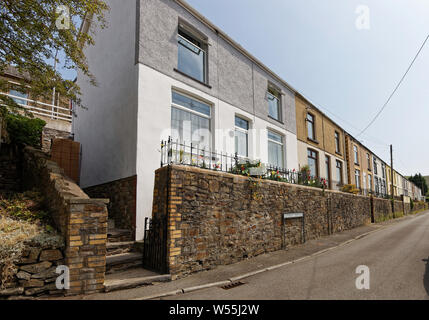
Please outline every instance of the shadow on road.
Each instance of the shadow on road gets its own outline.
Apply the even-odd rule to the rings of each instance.
[[[424,286],[428,296],[429,296],[429,257],[426,259],[421,260],[425,262],[426,262],[426,267],[424,276],[423,280]]]

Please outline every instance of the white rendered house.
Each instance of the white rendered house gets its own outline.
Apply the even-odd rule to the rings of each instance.
[[[106,15],[108,27],[95,33],[95,46],[85,49],[90,71],[95,75],[98,87],[91,86],[82,73],[78,73],[77,82],[81,89],[83,107],[77,107],[73,127],[74,138],[82,144],[81,186],[93,192],[103,190],[117,200],[123,190],[126,201],[112,200],[109,216],[113,212],[116,225],[124,221],[123,227],[134,228],[136,240],[142,239],[144,232],[144,219],[151,216],[154,179],[154,172],[160,165],[160,141],[170,138],[216,151],[260,160],[265,163],[288,169],[298,169],[294,89],[182,0],[107,0],[110,10]],[[131,203],[134,196],[134,203],[126,209],[126,216],[122,217],[124,202]],[[97,29],[96,22],[83,26]]]

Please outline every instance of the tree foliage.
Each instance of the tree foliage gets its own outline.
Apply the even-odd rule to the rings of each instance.
[[[424,177],[419,173],[412,176],[408,179],[408,180],[414,183],[418,188],[422,189],[422,185],[423,187],[422,194],[425,195],[428,193],[428,186]]]
[[[52,93],[53,88],[63,96],[78,101],[80,92],[78,86],[72,81],[63,79],[60,73],[55,70],[52,64],[47,61],[53,60],[57,51],[63,52],[66,58],[62,66],[69,69],[78,68],[95,84],[95,80],[88,67],[82,47],[94,44],[92,30],[80,30],[81,22],[90,17],[99,21],[101,27],[105,27],[104,13],[108,8],[105,2],[101,0],[43,0],[39,1],[31,0],[1,0],[0,5],[0,73],[3,73],[7,66],[12,65],[25,77],[21,84],[33,99],[42,96],[46,98]],[[18,106],[11,100],[0,94],[0,104],[12,107]],[[64,5],[69,11],[67,16],[57,9]],[[4,92],[7,85],[5,81],[0,80],[0,91]],[[58,28],[58,22],[65,24],[69,20],[68,28]]]

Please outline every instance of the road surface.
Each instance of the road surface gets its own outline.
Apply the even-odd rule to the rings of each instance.
[[[324,253],[275,270],[266,272],[244,279],[244,284],[228,290],[216,287],[180,295],[164,298],[168,299],[200,299],[204,300],[221,299],[337,299],[422,299],[429,300],[429,211],[418,216],[398,222],[358,240]],[[356,284],[356,279],[364,274],[356,274],[357,266],[368,266],[369,273],[369,289],[357,289]]]

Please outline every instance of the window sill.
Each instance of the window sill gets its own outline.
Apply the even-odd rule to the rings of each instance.
[[[354,164],[358,166],[360,166],[360,164],[355,162]]]
[[[273,117],[269,115],[268,114],[268,118],[276,121],[277,122],[278,122],[284,125],[284,124],[285,123],[280,120],[276,119]]]
[[[210,89],[211,89],[213,88],[209,85],[191,76],[190,76],[187,74],[181,71],[176,68],[173,69],[173,70],[178,73],[192,80],[196,81],[196,82],[209,88]]]
[[[316,144],[318,144],[320,143],[316,140],[309,137],[307,137],[307,140]]]
[[[342,156],[342,153],[336,151],[335,153],[340,156]]]

